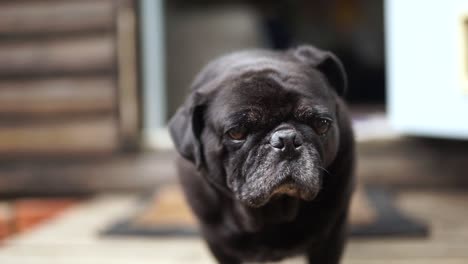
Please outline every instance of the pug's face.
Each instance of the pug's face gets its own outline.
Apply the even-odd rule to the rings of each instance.
[[[287,78],[281,78],[282,72],[272,72],[267,73],[249,72],[248,76],[239,76],[235,85],[221,90],[215,97],[207,109],[206,122],[207,128],[204,137],[209,141],[204,144],[210,160],[215,160],[223,164],[226,178],[226,184],[238,200],[252,207],[263,206],[273,198],[285,195],[311,201],[319,192],[321,185],[321,179],[326,167],[336,154],[338,137],[335,112],[336,106],[334,95],[318,72],[310,71],[305,74],[289,73]],[[217,144],[205,144],[213,141],[208,138],[218,138]]]
[[[327,176],[326,168],[335,158],[339,144],[339,131],[337,121],[337,93],[327,72],[311,66],[310,61],[286,54],[267,53],[259,55],[251,54],[238,57],[235,63],[230,64],[223,70],[218,69],[224,64],[216,65],[215,73],[211,72],[211,83],[205,87],[205,94],[196,91],[191,100],[203,101],[191,110],[188,128],[177,128],[192,131],[191,135],[183,134],[192,144],[182,145],[174,130],[177,117],[172,123],[171,130],[177,146],[182,155],[189,150],[192,154],[186,156],[206,172],[209,181],[233,194],[236,199],[250,207],[261,207],[280,197],[288,197],[309,201],[315,198],[320,191],[322,178]],[[201,83],[208,81],[201,78]]]

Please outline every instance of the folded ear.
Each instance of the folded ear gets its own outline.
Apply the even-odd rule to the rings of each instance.
[[[303,45],[293,49],[293,55],[303,62],[304,62],[317,69],[324,74],[327,79],[329,83],[336,91],[338,95],[343,96],[347,89],[347,78],[345,70],[343,65],[336,55],[328,51],[324,51],[317,48],[313,46],[307,45]]]
[[[199,100],[196,97],[194,93],[186,99],[187,100],[183,106],[179,108],[175,115],[171,119],[169,122],[169,131],[177,150],[181,155],[183,157],[191,161],[199,168],[203,163],[202,145],[200,139],[204,124],[203,112],[204,114],[204,106],[200,104]]]

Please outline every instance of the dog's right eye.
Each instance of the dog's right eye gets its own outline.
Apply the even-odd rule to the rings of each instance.
[[[246,138],[247,134],[247,132],[245,128],[243,127],[235,127],[237,128],[233,128],[228,131],[227,134],[232,140],[243,140]]]
[[[325,135],[328,131],[330,128],[331,124],[331,120],[324,118],[316,118],[314,121],[313,125],[316,132],[320,135]]]

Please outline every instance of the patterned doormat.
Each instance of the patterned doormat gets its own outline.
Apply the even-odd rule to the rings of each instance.
[[[140,204],[136,207],[136,213],[124,219],[119,220],[114,224],[102,232],[102,235],[137,236],[157,237],[164,236],[199,236],[197,222],[185,201],[183,194],[179,186],[175,185],[162,186],[153,194],[142,199]],[[392,237],[396,236],[415,237],[424,237],[428,235],[429,231],[428,226],[424,223],[407,216],[394,205],[394,197],[390,192],[380,188],[358,188],[353,198],[350,217],[351,227],[350,231],[352,237]]]

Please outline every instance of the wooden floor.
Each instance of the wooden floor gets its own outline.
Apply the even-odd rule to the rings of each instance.
[[[65,212],[62,216],[47,223],[32,232],[13,238],[0,247],[0,264],[11,264],[114,264],[152,264],[213,263],[213,260],[202,241],[196,238],[182,239],[103,238],[98,235],[99,231],[106,227],[112,222],[130,213],[136,200],[136,196],[128,195],[110,195],[98,197],[83,205]],[[399,194],[398,201],[402,208],[413,216],[427,221],[431,227],[431,236],[426,239],[388,239],[350,240],[343,262],[345,264],[463,264],[468,264],[468,192],[440,191],[406,191]],[[293,259],[281,263],[304,263],[303,259]]]

